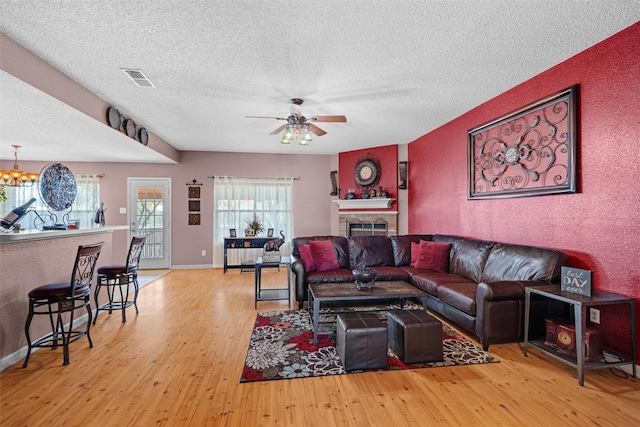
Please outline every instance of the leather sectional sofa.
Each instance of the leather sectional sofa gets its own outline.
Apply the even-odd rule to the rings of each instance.
[[[400,236],[360,236],[348,238],[337,236],[298,237],[292,240],[291,269],[295,275],[295,296],[300,308],[307,299],[308,283],[319,283],[353,282],[352,269],[361,266],[373,267],[377,273],[376,281],[393,280],[403,280],[428,293],[428,307],[478,337],[483,348],[487,350],[491,342],[506,342],[521,341],[523,337],[524,303],[525,287],[558,282],[562,265],[567,265],[567,256],[563,252],[553,249],[468,239],[449,235],[404,235]],[[417,245],[422,241],[450,244],[448,270],[441,272],[412,266],[412,244]],[[322,271],[307,271],[300,254],[300,246],[310,242],[330,240],[337,256],[338,268]]]

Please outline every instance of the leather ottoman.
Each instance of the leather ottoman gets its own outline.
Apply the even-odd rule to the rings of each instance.
[[[387,351],[388,347],[387,336],[387,328],[377,315],[370,313],[345,313],[337,315],[337,327],[336,348],[345,371],[371,369],[387,369]]]
[[[421,310],[390,310],[387,316],[387,322],[389,341],[389,346],[402,362],[406,364],[428,362],[443,361],[442,323],[437,319],[433,317],[426,312]]]

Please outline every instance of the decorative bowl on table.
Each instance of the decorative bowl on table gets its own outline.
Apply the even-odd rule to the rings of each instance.
[[[376,272],[373,268],[369,267],[358,267],[352,271],[352,273],[355,279],[356,288],[359,290],[369,290],[373,287],[376,277]]]

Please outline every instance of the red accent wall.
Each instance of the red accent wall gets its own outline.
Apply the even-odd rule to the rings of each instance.
[[[640,123],[640,22],[498,96],[409,144],[409,233],[434,233],[459,235],[488,240],[558,248],[568,253],[570,266],[593,270],[593,282],[596,289],[612,292],[640,299]],[[488,200],[467,200],[467,131],[473,128],[574,84],[579,84],[578,192],[574,194]],[[605,345],[614,349],[628,347],[627,309],[608,307],[601,310],[601,327],[607,330]],[[640,324],[640,309],[635,323]]]
[[[378,192],[380,185],[388,194],[387,198],[398,198],[398,145],[389,145],[389,146],[377,147],[340,153],[338,158],[339,170],[338,178],[340,191],[340,198],[344,199],[349,188],[355,189],[356,196],[360,199],[361,189],[355,184],[355,176],[354,172],[357,161],[367,154],[371,157],[379,160],[381,172],[379,183],[374,187]],[[397,200],[392,203],[390,208],[386,209],[375,209],[380,211],[388,210],[395,211],[397,208]],[[341,209],[341,212],[355,211],[359,211],[359,209]]]

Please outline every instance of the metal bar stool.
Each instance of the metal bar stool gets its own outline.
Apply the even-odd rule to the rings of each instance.
[[[137,299],[139,287],[138,288],[137,273],[140,259],[143,247],[146,241],[146,236],[132,238],[127,257],[126,263],[121,265],[110,265],[99,267],[97,273],[97,283],[94,290],[94,300],[97,308],[95,317],[92,323],[96,324],[97,318],[100,311],[108,311],[111,315],[114,310],[121,310],[122,314],[122,323],[126,323],[126,309],[132,305],[135,307],[136,314],[138,314]],[[107,289],[108,302],[99,306],[98,299],[100,290],[104,285]],[[133,286],[134,295],[132,300],[129,301],[130,287]],[[118,289],[120,300],[116,300],[116,289]]]
[[[86,335],[89,342],[89,348],[93,347],[90,335],[90,328],[92,317],[92,312],[90,304],[90,289],[97,260],[104,242],[98,244],[79,246],[78,249],[70,282],[47,284],[34,289],[29,292],[29,312],[25,326],[25,333],[28,344],[28,351],[23,366],[27,367],[32,348],[47,348],[56,349],[61,341],[63,348],[64,365],[69,364],[69,344]],[[48,314],[52,332],[32,343],[30,336],[30,326],[34,315]],[[88,317],[86,328],[82,330],[74,330],[73,327],[75,310],[86,306]],[[70,312],[70,319],[66,330],[62,316],[64,312]],[[54,322],[54,313],[57,317]]]

